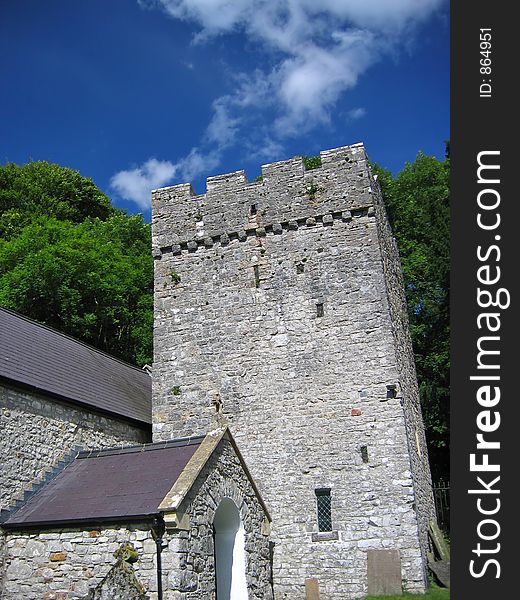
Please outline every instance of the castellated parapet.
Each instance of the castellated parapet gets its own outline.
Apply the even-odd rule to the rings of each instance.
[[[249,183],[243,170],[207,179],[207,193],[197,196],[189,183],[153,191],[153,250],[155,261],[155,307],[153,417],[154,441],[204,433],[216,418],[227,421],[273,517],[275,598],[304,600],[306,580],[317,579],[322,599],[362,598],[369,591],[368,556],[394,549],[400,557],[402,583],[408,591],[424,592],[426,581],[427,524],[434,512],[428,462],[398,254],[385,214],[379,187],[372,174],[362,143],[321,152],[321,167],[306,171],[301,157],[263,166],[261,181]],[[316,506],[319,494],[330,497],[330,527],[322,516],[318,524]]]

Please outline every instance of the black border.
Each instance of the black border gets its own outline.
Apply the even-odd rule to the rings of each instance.
[[[518,328],[517,297],[514,287],[517,270],[516,217],[520,193],[512,185],[520,166],[512,147],[518,120],[512,108],[516,101],[514,57],[519,55],[516,43],[519,35],[512,12],[515,3],[451,0],[451,133],[452,197],[451,366],[451,598],[458,600],[490,600],[492,593],[503,593],[496,599],[517,595],[518,583],[513,580],[516,571],[518,518],[513,512],[520,503],[516,496],[515,459],[519,452],[513,442],[520,434],[515,416],[519,395],[514,386]],[[501,279],[498,286],[511,292],[511,307],[501,311],[500,348],[501,401],[498,407],[502,424],[495,437],[502,443],[489,459],[499,463],[501,509],[495,517],[501,526],[500,536],[493,542],[481,542],[487,549],[500,542],[500,551],[486,556],[500,562],[500,577],[496,579],[497,569],[490,564],[481,578],[472,577],[469,568],[470,561],[477,558],[481,570],[486,557],[477,557],[473,552],[478,542],[477,525],[485,517],[478,512],[476,505],[477,496],[467,492],[475,487],[477,473],[470,472],[469,455],[475,451],[477,430],[476,418],[480,408],[476,400],[477,383],[470,381],[470,376],[476,374],[477,339],[484,334],[477,329],[477,315],[482,311],[477,304],[477,268],[483,264],[477,260],[476,246],[488,247],[500,233],[500,259]],[[480,151],[500,150],[500,207],[501,220],[500,231],[484,232],[477,225],[477,195],[482,186],[477,183],[477,156]],[[480,72],[480,28],[492,28],[491,98],[480,98],[480,84],[487,75]]]

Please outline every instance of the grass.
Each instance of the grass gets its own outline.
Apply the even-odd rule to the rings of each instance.
[[[449,589],[431,586],[426,594],[412,594],[404,593],[403,595],[395,596],[368,596],[365,600],[428,600],[449,600],[450,596],[450,592]]]

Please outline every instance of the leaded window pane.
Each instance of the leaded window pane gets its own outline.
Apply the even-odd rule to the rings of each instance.
[[[316,489],[317,514],[318,524],[318,531],[332,531],[331,504],[331,500],[330,489]]]

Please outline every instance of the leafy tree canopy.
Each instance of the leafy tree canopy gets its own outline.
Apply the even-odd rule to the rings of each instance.
[[[67,220],[78,223],[89,217],[97,217],[104,220],[117,212],[106,195],[97,188],[93,181],[68,168],[42,161],[37,161],[21,166],[11,163],[0,166],[0,236],[4,238],[14,236],[35,217],[41,215],[54,217],[60,220]]]
[[[142,365],[151,362],[153,310],[153,266],[150,250],[151,239],[150,226],[144,223],[141,215],[129,216],[111,206],[109,199],[90,180],[67,168],[42,162],[20,167],[11,163],[0,168],[0,304],[80,339],[124,360]]]

